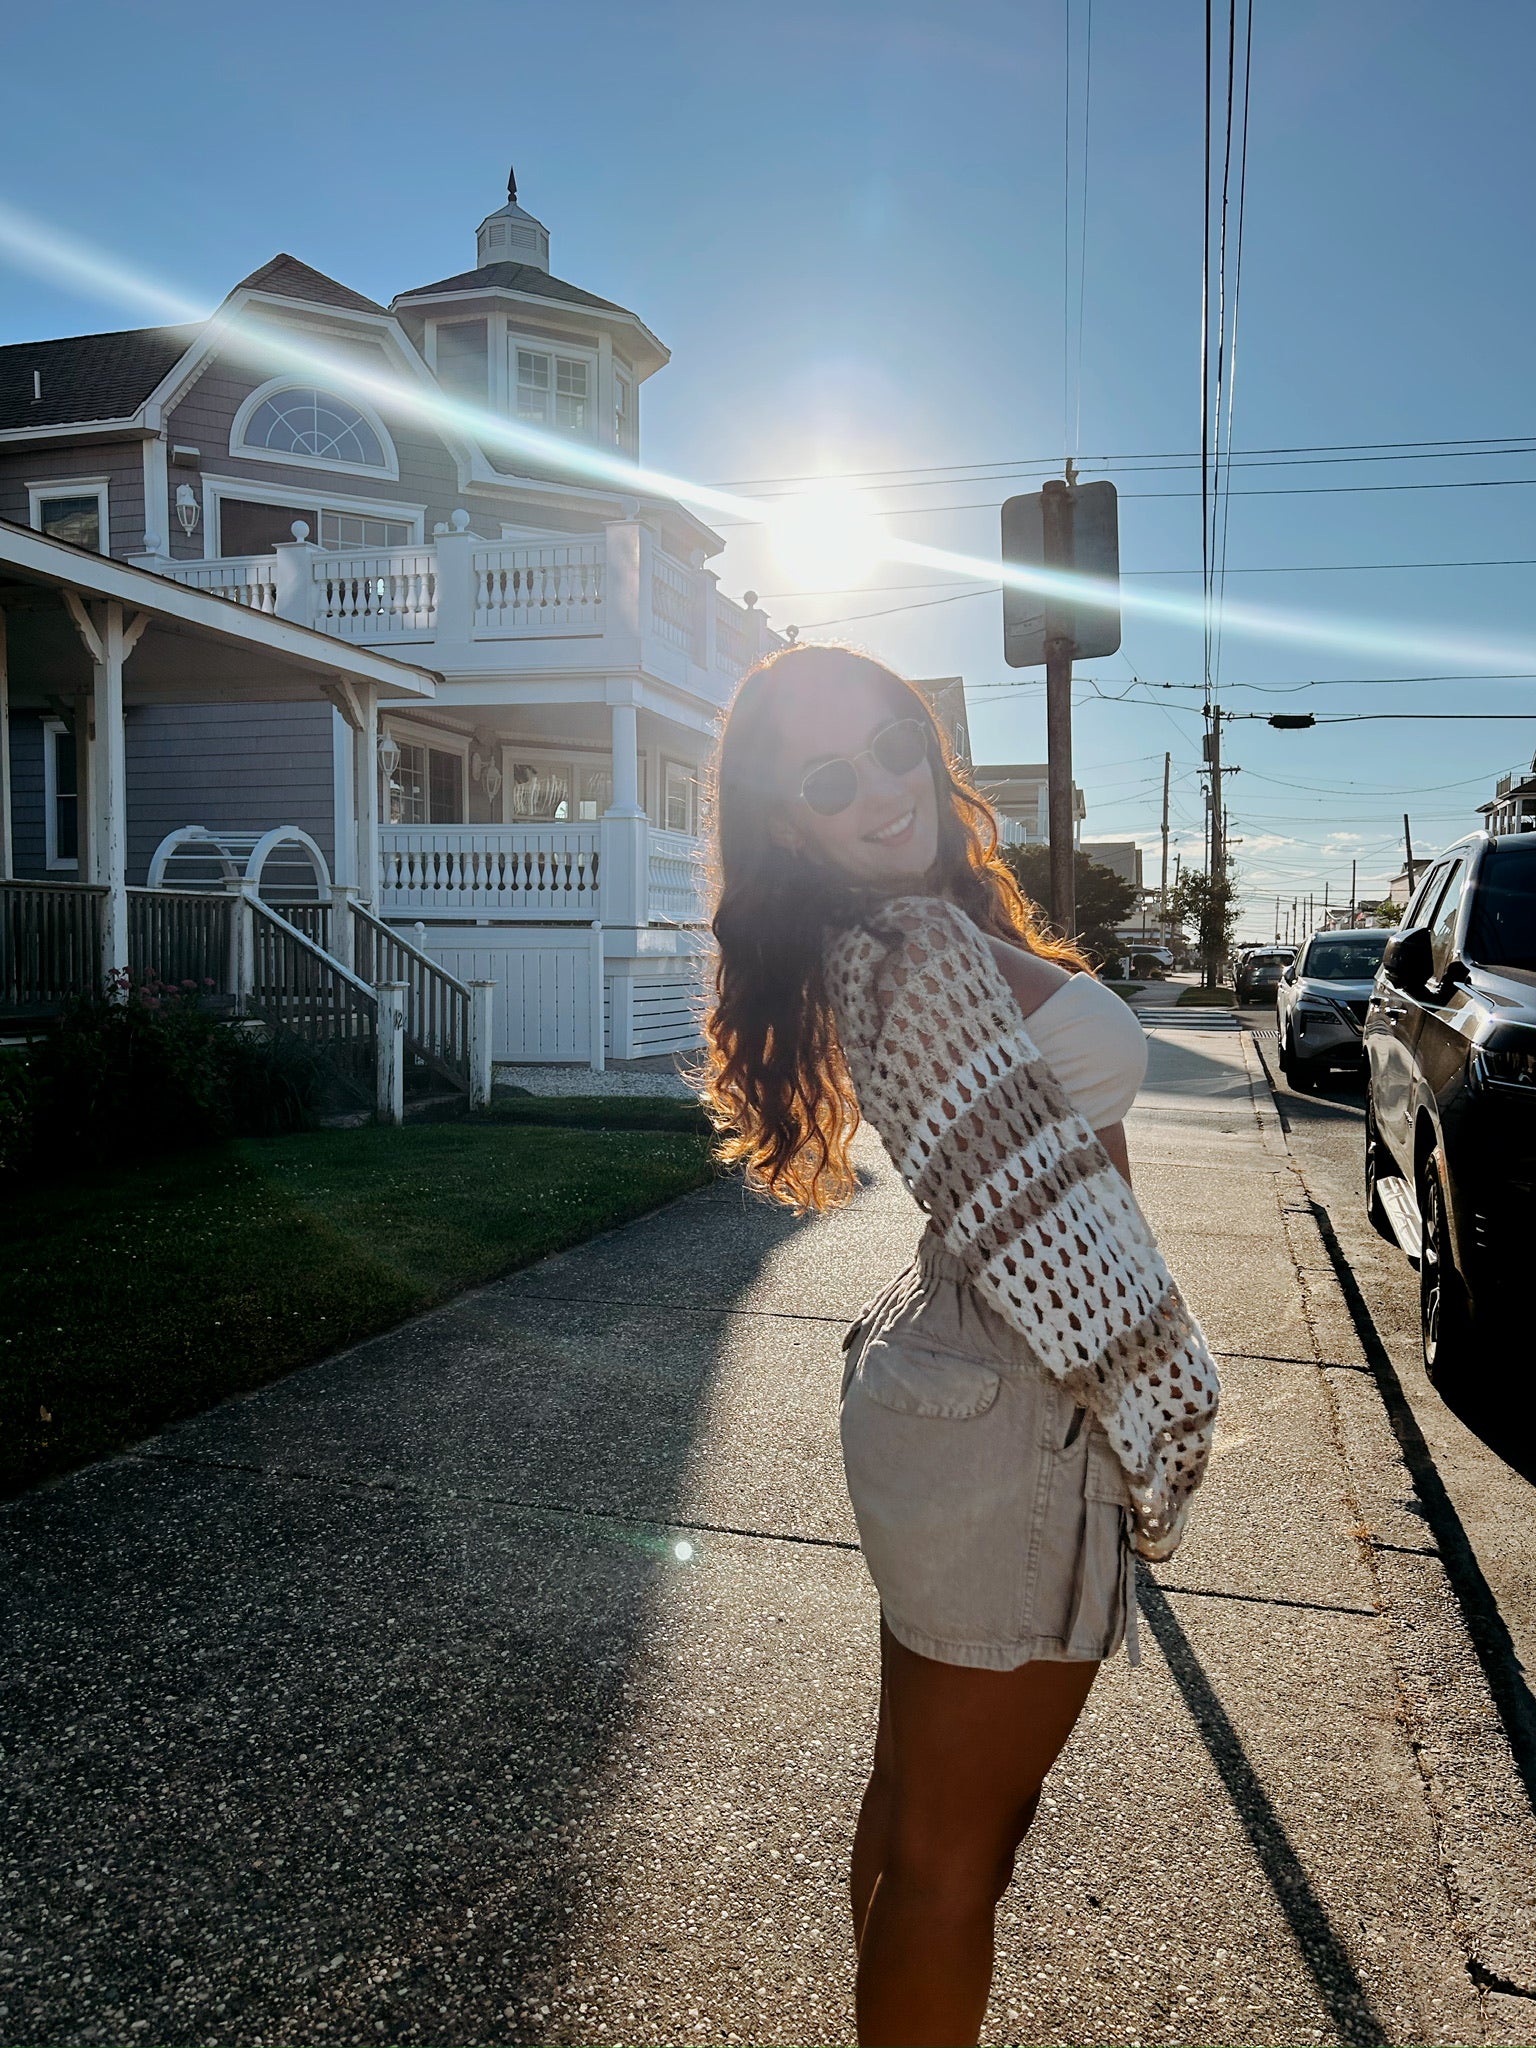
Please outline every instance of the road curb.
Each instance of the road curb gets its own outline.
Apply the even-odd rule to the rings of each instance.
[[[1241,1027],[1242,1048],[1266,1149],[1286,1158],[1297,1195],[1282,1204],[1283,1219],[1351,1490],[1362,1556],[1374,1587],[1400,1694],[1398,1711],[1421,1778],[1442,1873],[1473,1984],[1484,2001],[1491,2042],[1536,2043],[1536,1731],[1528,1726],[1523,1682],[1509,1635],[1329,1217],[1289,1142],[1269,1075],[1251,1028]]]

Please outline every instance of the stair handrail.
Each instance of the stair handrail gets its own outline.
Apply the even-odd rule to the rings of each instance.
[[[377,954],[383,952],[376,980],[403,983],[406,989],[405,1036],[409,1050],[457,1087],[474,1093],[471,1051],[472,997],[469,987],[421,949],[355,899],[351,903],[355,949],[358,936],[365,934]]]

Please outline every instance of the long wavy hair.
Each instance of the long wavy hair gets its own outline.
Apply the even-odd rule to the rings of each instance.
[[[930,875],[902,889],[949,897],[984,932],[1077,969],[1086,964],[1075,949],[1049,932],[1000,855],[998,826],[989,805],[964,779],[927,700],[895,672],[866,654],[839,644],[796,643],[766,657],[743,678],[724,721],[716,761],[711,809],[718,959],[704,1022],[706,1049],[695,1083],[718,1134],[717,1157],[744,1168],[748,1184],[801,1212],[837,1207],[857,1186],[849,1151],[859,1111],[838,1039],[821,963],[826,939],[870,911],[879,896],[776,842],[771,829],[779,802],[763,774],[782,741],[786,683],[809,683],[828,693],[862,678],[873,680],[894,718],[917,718],[925,729],[938,802],[938,854]]]

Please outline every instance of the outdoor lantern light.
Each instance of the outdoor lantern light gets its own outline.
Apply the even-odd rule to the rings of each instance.
[[[485,766],[483,778],[484,789],[490,802],[494,804],[499,794],[503,779],[501,772],[493,759]]]
[[[192,485],[184,483],[177,486],[175,501],[178,519],[185,534],[190,538],[198,526],[201,510],[196,490]]]
[[[392,784],[401,759],[401,750],[398,743],[387,729],[380,733],[378,744],[378,758],[387,783]]]

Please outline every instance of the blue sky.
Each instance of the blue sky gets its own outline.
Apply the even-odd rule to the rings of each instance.
[[[262,8],[80,4],[8,16],[3,198],[209,302],[281,247],[379,298],[462,267],[514,157],[524,202],[551,227],[555,272],[636,309],[674,351],[643,397],[644,453],[657,466],[715,481],[1059,456],[1063,447],[1062,131],[1067,0],[711,5],[352,4]],[[1416,0],[1257,0],[1235,443],[1244,448],[1532,434],[1529,81],[1536,65],[1536,9],[1508,0],[1449,10]],[[1094,0],[1080,446],[1082,460],[1197,446],[1203,9],[1193,0]],[[1351,855],[1373,888],[1396,866],[1405,807],[1422,849],[1469,830],[1497,772],[1532,756],[1536,725],[1362,724],[1284,735],[1252,722],[1230,728],[1232,832],[1257,934],[1279,893],[1348,889]],[[1226,636],[1222,699],[1234,709],[1536,711],[1536,683],[1350,683],[1272,697],[1245,685],[1536,666],[1531,568],[1318,571],[1310,574],[1229,574],[1228,591],[1245,601],[1378,623],[1403,643],[1379,655]],[[1535,455],[1249,470],[1244,488],[1316,492],[1233,498],[1230,570],[1536,556],[1536,487],[1351,492],[1317,486],[1536,478]],[[719,563],[728,590],[761,589],[776,620],[846,632],[911,673],[964,673],[979,753],[1009,760],[1043,756],[1041,687],[1002,666],[997,597],[933,604],[928,571],[890,567],[857,591],[809,594],[746,528]],[[1198,698],[1185,688],[1143,702],[1082,702],[1076,754],[1092,835],[1155,842],[1163,749],[1174,752],[1175,830],[1199,858]],[[1198,498],[1193,470],[1134,477],[1109,465],[1122,487],[1122,565],[1138,572],[1199,566]],[[912,483],[874,497],[900,534],[991,558],[1005,483]],[[0,266],[0,339],[139,324],[143,315]],[[1134,621],[1115,660],[1086,666],[1102,691],[1200,678],[1200,634],[1191,625]],[[1488,662],[1475,641],[1531,649],[1532,659]],[[1071,0],[1080,81],[1088,0]],[[1188,574],[1142,586],[1197,594]],[[1432,658],[1410,658],[1416,634],[1440,643]]]

